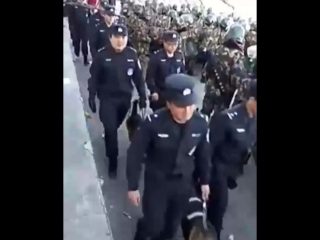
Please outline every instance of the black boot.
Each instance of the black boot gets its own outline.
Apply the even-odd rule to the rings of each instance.
[[[118,159],[116,158],[109,158],[109,160],[108,175],[110,179],[116,179],[117,177],[117,163]]]
[[[134,240],[146,240],[149,238],[146,235],[145,230],[143,224],[143,218],[139,218],[141,219],[138,219],[136,230],[135,237],[134,235]]]
[[[88,62],[88,57],[86,56],[84,56],[84,66],[86,66],[90,65],[89,60]]]

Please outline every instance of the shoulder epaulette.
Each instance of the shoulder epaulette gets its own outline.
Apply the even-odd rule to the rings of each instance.
[[[196,117],[200,119],[204,119],[208,124],[209,121],[209,117],[208,116],[197,111],[196,110],[195,115]]]
[[[225,110],[223,113],[228,116],[229,119],[232,120],[237,116],[238,116],[237,108],[237,104],[236,106],[230,109]]]
[[[97,53],[98,51],[98,53],[106,49],[107,48],[103,47],[99,49],[98,49]]]
[[[147,118],[151,123],[154,120],[159,118],[165,115],[165,113],[169,110],[166,108],[162,108],[147,116]]]
[[[127,48],[135,52],[136,53],[137,53],[136,49],[133,48],[133,47],[129,47]]]

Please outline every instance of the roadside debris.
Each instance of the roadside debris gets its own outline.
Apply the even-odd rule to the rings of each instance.
[[[93,151],[91,143],[91,141],[88,141],[84,143],[84,148],[92,155],[93,155]]]
[[[92,118],[90,114],[89,113],[85,111],[84,114],[85,118],[87,119],[91,119]]]
[[[124,212],[123,211],[123,215],[127,217],[129,219],[131,219],[131,217],[128,213]]]

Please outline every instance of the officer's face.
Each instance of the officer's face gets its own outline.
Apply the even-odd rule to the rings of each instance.
[[[195,110],[195,105],[193,105],[185,107],[179,107],[174,104],[175,103],[169,103],[168,101],[167,106],[170,110],[173,117],[178,123],[184,123],[188,121],[192,116]]]
[[[105,14],[104,17],[105,21],[109,23],[112,23],[114,21],[115,17],[114,16],[110,16]]]
[[[167,52],[171,53],[175,52],[178,46],[178,42],[174,43],[176,42],[168,43],[170,42],[164,42],[164,47]]]
[[[112,35],[110,39],[111,44],[115,50],[120,51],[121,51],[126,47],[127,43],[127,36],[118,36]]]

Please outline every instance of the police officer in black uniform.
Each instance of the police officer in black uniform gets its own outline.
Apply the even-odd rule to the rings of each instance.
[[[110,45],[110,37],[111,29],[113,25],[115,18],[115,8],[114,6],[106,5],[107,6],[103,5],[100,7],[104,9],[100,11],[104,18],[104,22],[103,20],[100,24],[99,23],[95,29],[95,31],[92,35],[90,49],[91,47],[91,53],[93,57],[94,58],[98,50],[101,49],[106,46]]]
[[[106,1],[100,1],[99,6],[99,10],[95,10],[97,11],[91,15],[89,19],[89,24],[88,31],[89,39],[90,51],[92,56],[96,53],[91,50],[93,50],[92,46],[94,37],[93,37],[97,30],[98,25],[104,21],[104,17],[103,13],[104,9],[108,6],[108,2]]]
[[[91,77],[88,81],[89,101],[89,106],[94,113],[96,109],[95,99],[96,95],[100,101],[99,116],[104,128],[105,134],[104,141],[105,139],[106,155],[109,160],[109,175],[112,179],[116,177],[117,169],[118,147],[117,130],[122,123],[131,105],[131,101],[133,89],[132,80],[136,87],[140,97],[140,108],[146,108],[146,91],[144,82],[142,76],[141,66],[134,48],[126,47],[128,34],[127,28],[122,25],[113,25],[110,30],[111,35],[110,42],[112,44],[99,51],[94,59],[90,69]]]
[[[74,14],[75,8],[74,4],[78,3],[77,2],[77,0],[69,0],[65,2],[65,11],[68,18],[68,24],[70,33],[70,37],[73,44],[73,40],[74,24]]]
[[[72,11],[73,17],[73,31],[72,36],[74,51],[74,60],[78,60],[76,59],[79,58],[80,53],[80,49],[81,49],[85,66],[89,65],[88,58],[88,37],[89,15],[89,9],[81,6],[80,5],[78,6],[74,6],[74,10]],[[79,3],[83,4],[84,2],[83,0],[79,0]]]
[[[184,56],[182,52],[177,50],[179,35],[176,31],[170,30],[163,33],[163,43],[164,47],[153,55],[151,57],[148,65],[146,77],[146,82],[152,96],[152,100],[150,106],[154,112],[155,111],[166,106],[166,101],[163,96],[163,93],[165,89],[165,78],[170,75],[180,73],[185,73],[185,65]]]
[[[167,101],[167,107],[159,110],[153,114],[148,116],[134,136],[127,154],[127,165],[128,197],[134,205],[139,206],[140,198],[138,187],[142,163],[145,162],[144,192],[142,206],[144,217],[140,222],[142,226],[136,233],[135,240],[143,240],[149,237],[153,240],[160,239],[172,239],[182,219],[190,194],[194,190],[193,183],[193,172],[196,167],[199,173],[199,179],[203,198],[207,199],[209,194],[210,150],[207,117],[195,111],[195,102],[194,83],[191,79],[191,77],[184,74],[174,74],[166,78],[166,89],[164,93]]]
[[[228,188],[233,189],[238,186],[236,180],[243,172],[243,164],[256,142],[256,125],[257,103],[256,80],[246,79],[242,84],[240,89],[241,95],[244,99],[244,101],[230,109],[214,114],[210,122],[210,142],[212,146],[212,157],[211,161],[213,167],[210,182],[210,191],[211,193],[208,204],[208,219],[216,229],[218,235],[218,239],[220,240],[220,235],[222,228],[223,219],[228,203]]]

